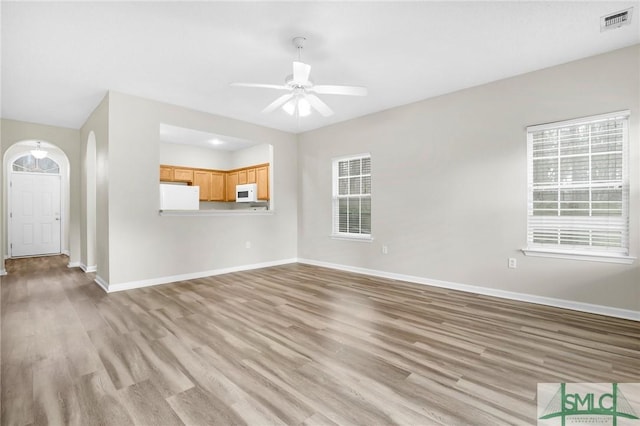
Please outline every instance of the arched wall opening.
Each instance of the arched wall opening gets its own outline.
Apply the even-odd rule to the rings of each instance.
[[[86,272],[95,272],[97,268],[96,254],[97,250],[96,229],[96,167],[97,163],[96,152],[96,139],[95,134],[92,130],[88,135],[85,162],[85,199],[86,203],[85,207],[86,217],[86,256],[81,267]]]
[[[11,145],[5,152],[3,159],[3,197],[2,202],[5,219],[2,224],[3,230],[1,243],[3,248],[3,252],[9,257],[13,257],[11,247],[11,240],[14,236],[10,233],[11,218],[11,203],[10,199],[13,171],[13,163],[20,158],[30,154],[32,149],[36,148],[38,141],[43,150],[47,151],[47,157],[59,165],[60,183],[60,252],[69,256],[70,244],[69,238],[70,232],[70,163],[68,158],[64,151],[54,144],[41,140],[22,140]]]

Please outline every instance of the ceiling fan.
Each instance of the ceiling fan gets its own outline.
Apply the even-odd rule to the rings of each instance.
[[[281,107],[289,114],[303,117],[310,114],[312,108],[324,116],[332,116],[333,110],[315,94],[325,94],[359,96],[367,96],[367,91],[366,87],[338,85],[315,85],[310,78],[311,66],[302,62],[300,58],[306,37],[296,37],[291,41],[298,50],[298,60],[293,62],[293,74],[286,76],[284,85],[252,83],[231,83],[231,86],[265,88],[283,90],[288,92],[278,98],[261,111],[268,114]]]

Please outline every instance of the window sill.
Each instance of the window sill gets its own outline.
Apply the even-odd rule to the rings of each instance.
[[[369,243],[373,241],[373,237],[369,235],[367,236],[354,236],[339,234],[332,234],[329,236],[333,239],[340,240],[354,241],[359,242],[367,242]]]
[[[565,259],[585,261],[625,264],[632,264],[636,259],[636,257],[613,254],[601,253],[590,253],[566,251],[542,249],[535,249],[528,248],[521,251],[527,256],[541,257]]]

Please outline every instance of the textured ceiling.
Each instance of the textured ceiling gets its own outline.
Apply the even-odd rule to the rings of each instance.
[[[2,117],[78,129],[109,89],[297,133],[408,103],[639,43],[639,2],[542,2],[213,2],[6,2],[2,2]],[[336,113],[328,119],[317,114],[297,119],[280,110],[264,115],[261,110],[282,93],[276,90],[229,87],[231,81],[282,84],[297,53],[290,40],[301,34],[308,39],[301,59],[312,66],[312,79],[318,84],[343,84],[367,86],[368,97],[320,96]],[[599,32],[600,16],[633,6],[634,12],[632,24],[613,31]]]

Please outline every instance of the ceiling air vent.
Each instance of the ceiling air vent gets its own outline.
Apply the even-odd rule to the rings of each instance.
[[[630,24],[631,22],[632,12],[633,8],[629,8],[612,14],[601,17],[600,22],[600,28],[601,32],[621,27],[621,26]]]

